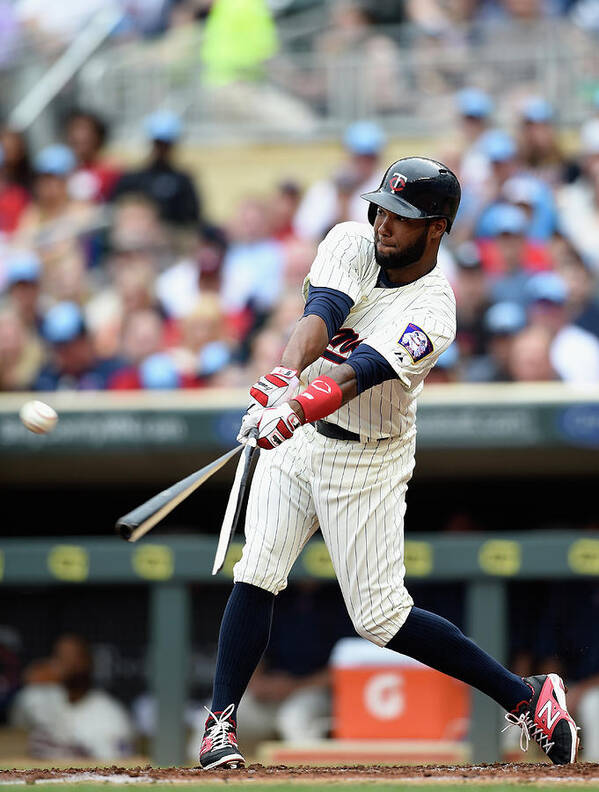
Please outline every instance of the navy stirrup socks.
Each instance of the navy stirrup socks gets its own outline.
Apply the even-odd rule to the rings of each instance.
[[[433,668],[473,686],[488,695],[510,712],[521,702],[530,700],[532,693],[530,688],[522,679],[505,668],[468,638],[452,623],[433,613],[414,607],[403,625],[391,641],[387,644],[388,648],[413,658]]]
[[[275,595],[270,592],[247,583],[236,583],[227,602],[220,628],[213,694],[212,712],[221,712],[232,703],[236,704],[234,714],[249,682],[268,644],[270,633]]]

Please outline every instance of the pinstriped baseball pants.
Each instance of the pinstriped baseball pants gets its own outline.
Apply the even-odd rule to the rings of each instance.
[[[286,587],[288,573],[306,543],[320,526],[350,616],[357,633],[379,645],[386,645],[396,634],[409,614],[413,601],[405,587],[403,524],[407,484],[413,472],[415,437],[363,443],[325,438],[308,424],[274,451],[262,451],[257,464],[249,496],[245,528],[246,540],[242,557],[234,568],[234,580],[251,584],[276,594]]]

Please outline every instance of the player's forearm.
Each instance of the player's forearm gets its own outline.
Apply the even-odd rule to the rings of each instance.
[[[300,373],[308,366],[320,357],[328,345],[329,339],[326,324],[318,315],[308,315],[299,320],[288,342],[282,357],[281,365],[287,368],[296,370]]]

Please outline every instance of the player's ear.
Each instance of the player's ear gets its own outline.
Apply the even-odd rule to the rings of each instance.
[[[445,232],[447,225],[447,220],[444,218],[437,218],[433,220],[432,219],[430,228],[432,229],[431,233],[431,237],[436,240],[441,238]]]

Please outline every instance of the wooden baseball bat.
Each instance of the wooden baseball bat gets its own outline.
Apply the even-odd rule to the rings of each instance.
[[[223,566],[231,540],[236,531],[243,505],[244,497],[249,477],[253,457],[259,453],[259,447],[246,445],[237,465],[234,481],[231,489],[225,513],[221,527],[212,571],[212,575],[216,575]],[[257,431],[250,434],[256,436]]]
[[[211,463],[169,487],[117,520],[115,528],[122,538],[130,542],[135,542],[149,531],[178,505],[228,462],[231,458],[245,446],[238,445]]]

